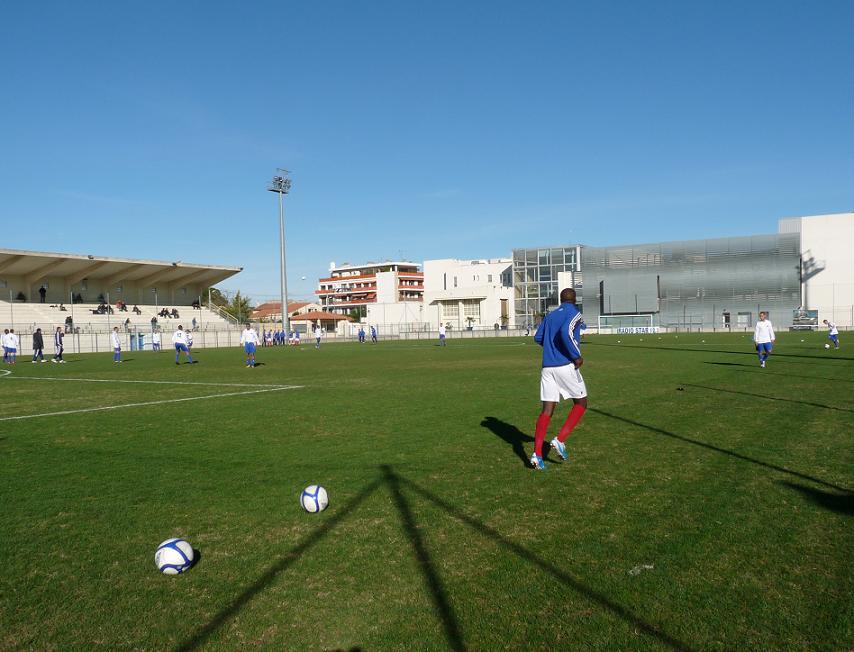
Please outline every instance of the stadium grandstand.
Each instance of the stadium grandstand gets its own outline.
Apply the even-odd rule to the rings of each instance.
[[[0,321],[7,327],[14,327],[23,336],[39,328],[48,333],[60,326],[73,337],[68,338],[71,351],[107,350],[104,337],[116,325],[123,332],[129,349],[151,343],[140,336],[158,330],[169,332],[179,323],[202,333],[197,345],[214,346],[230,343],[235,326],[233,318],[208,302],[207,289],[240,272],[243,268],[202,264],[70,254],[0,249]]]

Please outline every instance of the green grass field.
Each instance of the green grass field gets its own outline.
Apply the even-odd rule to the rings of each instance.
[[[548,454],[546,473],[527,468],[539,402],[539,346],[519,339],[455,341],[443,350],[430,342],[325,345],[322,349],[261,349],[258,369],[245,369],[239,349],[197,351],[198,364],[175,367],[171,353],[129,352],[123,365],[112,365],[110,354],[70,356],[69,365],[31,365],[25,356],[0,382],[0,493],[3,503],[0,525],[0,649],[57,650],[271,649],[280,650],[717,650],[849,650],[854,648],[854,526],[854,360],[843,332],[843,350],[824,351],[822,334],[782,334],[766,370],[759,369],[748,338],[740,335],[603,336],[587,338],[584,369],[591,407],[569,441],[569,463]],[[181,577],[161,576],[152,559],[157,544],[173,535],[188,539],[201,554],[198,563]],[[299,506],[300,490],[313,482],[327,487],[331,506],[320,515],[305,514]],[[550,439],[568,413],[564,404],[551,422]],[[144,403],[99,412],[82,409]]]

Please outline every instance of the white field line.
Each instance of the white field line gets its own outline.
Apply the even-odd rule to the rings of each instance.
[[[82,413],[113,410],[127,408],[167,404],[210,399],[238,396],[288,390],[300,388],[304,386],[277,386],[266,389],[251,390],[240,392],[231,392],[200,396],[132,403],[119,405],[77,409],[37,414],[6,417],[0,417],[0,422],[5,421],[20,420],[44,417],[59,416]]]
[[[68,377],[40,377],[11,375],[10,379],[21,380],[37,380],[60,381],[86,382],[99,383],[122,383],[145,384],[185,385],[208,386],[278,388],[285,386],[274,384],[248,383],[231,383],[209,382],[185,381],[141,380],[113,379],[70,378]],[[2,377],[9,376],[12,371],[6,370]]]

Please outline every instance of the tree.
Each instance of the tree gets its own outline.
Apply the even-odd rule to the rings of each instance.
[[[250,315],[253,309],[249,299],[241,294],[239,290],[238,290],[229,303],[223,307],[225,311],[232,315],[234,317],[241,323],[248,321]]]
[[[222,308],[226,308],[230,304],[230,300],[226,293],[214,287],[212,287],[203,293],[202,300],[204,301],[209,295],[211,303]]]

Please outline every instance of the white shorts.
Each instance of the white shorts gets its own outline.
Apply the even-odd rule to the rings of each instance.
[[[586,386],[580,371],[572,364],[556,367],[543,367],[541,375],[541,401],[558,402],[562,399],[582,398],[587,396]]]

